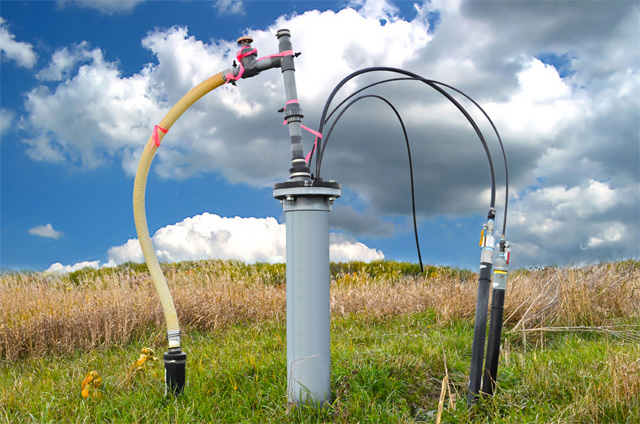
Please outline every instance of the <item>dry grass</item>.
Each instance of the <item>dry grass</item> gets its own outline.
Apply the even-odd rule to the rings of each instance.
[[[608,325],[620,318],[640,316],[640,263],[635,260],[615,263],[605,263],[578,268],[550,268],[534,271],[524,271],[516,273],[509,279],[507,292],[505,296],[505,323],[514,325],[513,330],[546,326],[584,326],[599,327]]]
[[[640,358],[634,358],[627,354],[621,353],[615,355],[611,360],[607,362],[608,372],[611,376],[612,380],[612,384],[604,389],[610,391],[607,398],[615,400],[615,404],[627,403],[637,398],[640,393]]]
[[[11,360],[28,355],[58,354],[126,343],[139,336],[150,327],[164,329],[163,317],[154,289],[146,273],[123,267],[111,272],[95,272],[70,276],[47,276],[40,274],[6,274],[0,278],[0,358]],[[627,261],[574,268],[554,268],[516,272],[509,278],[504,317],[513,331],[556,326],[606,326],[622,319],[640,317],[640,262]],[[238,323],[285,319],[284,265],[247,265],[217,261],[203,261],[167,266],[166,273],[182,325],[188,329],[212,330]],[[332,275],[331,305],[334,316],[357,313],[382,316],[434,310],[443,323],[457,318],[470,319],[474,316],[477,276],[462,278],[457,274],[434,272],[431,277],[369,275],[343,272]],[[637,369],[637,362],[630,362],[629,367]]]

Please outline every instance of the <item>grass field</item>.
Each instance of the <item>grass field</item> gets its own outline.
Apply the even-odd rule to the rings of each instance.
[[[129,264],[114,269],[84,270],[61,276],[19,273],[2,275],[0,282],[0,422],[21,423],[163,422],[192,423],[334,422],[347,423],[462,422],[499,423],[640,423],[640,261],[629,261],[574,268],[552,268],[516,271],[509,276],[505,308],[505,325],[496,395],[467,410],[465,399],[471,349],[477,275],[467,271],[431,266],[420,276],[415,265],[391,262],[332,264],[332,404],[321,411],[286,406],[285,265],[246,265],[238,262],[200,261],[164,265],[183,328],[183,347],[188,353],[186,392],[177,399],[164,397],[163,363],[149,359],[141,366],[133,366],[144,347],[153,348],[160,359],[166,348],[164,325],[158,301],[144,266]],[[102,383],[83,398],[80,385],[91,370],[99,375]]]

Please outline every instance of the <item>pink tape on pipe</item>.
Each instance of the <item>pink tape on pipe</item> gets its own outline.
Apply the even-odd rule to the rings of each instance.
[[[159,136],[158,130],[163,132],[165,135],[168,131],[168,130],[159,126],[160,125],[155,125],[154,128],[153,135],[153,139],[156,146],[156,147],[160,147],[160,143],[161,143]]]
[[[322,138],[322,134],[305,126],[301,124],[301,126],[300,124],[301,129],[305,130],[316,136],[314,143],[314,145],[310,152],[308,153],[305,159],[305,160],[308,165],[312,152],[316,150],[318,138]],[[287,105],[294,103],[299,103],[297,99],[293,99],[288,101],[287,100],[286,104]],[[283,125],[287,125],[287,121],[286,120],[281,124]]]
[[[257,49],[253,48],[255,49],[250,50],[243,54],[242,52],[241,54],[241,51],[242,50],[238,51],[237,58],[239,60],[243,58],[252,54],[257,54]]]
[[[302,128],[315,135],[316,135],[316,139],[315,137],[313,148],[310,151],[306,156],[305,158],[305,162],[309,165],[310,158],[312,153],[316,150],[319,137],[320,138],[322,138],[322,134],[316,131],[310,129],[302,125],[301,124],[301,128]]]
[[[289,51],[284,51],[280,53],[275,54],[259,58],[258,61],[261,60],[269,58],[281,57],[290,56],[294,55],[294,52],[291,50],[287,50]]]
[[[301,128],[307,131],[316,136],[316,140],[318,138],[322,138],[322,134],[305,126],[301,124]]]
[[[240,67],[238,75],[234,77],[232,73],[231,72],[226,74],[225,79],[226,79],[225,84],[229,83],[231,81],[236,81],[240,80],[244,72],[245,68],[243,67],[241,59],[252,54],[257,54],[257,49],[253,49],[243,54],[239,50],[236,57],[238,61],[239,67]]]
[[[310,151],[306,156],[305,159],[306,164],[309,165],[309,160],[310,162],[311,155],[315,150],[317,146],[317,141],[318,139],[316,137],[313,148]]]

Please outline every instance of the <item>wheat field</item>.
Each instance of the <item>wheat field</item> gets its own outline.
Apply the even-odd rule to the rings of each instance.
[[[150,327],[164,328],[162,312],[145,266],[129,264],[114,269],[86,270],[66,275],[53,275],[16,273],[4,274],[0,279],[0,358],[11,360],[26,356],[43,356],[51,353],[62,354],[127,343]],[[631,319],[640,317],[640,261],[627,261],[574,267],[521,270],[511,273],[505,298],[505,325],[512,332],[527,334],[562,330],[607,332],[613,336],[640,341],[638,327],[627,327]],[[434,310],[441,323],[456,319],[473,319],[478,276],[474,273],[447,268],[429,267],[427,272],[420,275],[393,264],[381,262],[370,264],[356,263],[332,265],[331,290],[331,310],[334,317],[355,314],[370,316],[389,316]],[[186,329],[205,330],[219,329],[233,324],[285,319],[285,269],[283,264],[263,264],[249,265],[232,261],[196,261],[164,266],[182,327]]]

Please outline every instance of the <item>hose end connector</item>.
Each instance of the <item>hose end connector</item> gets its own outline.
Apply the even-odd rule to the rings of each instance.
[[[173,348],[164,353],[163,357],[165,369],[165,395],[170,394],[177,396],[183,392],[186,379],[186,360],[187,354],[179,348]]]

